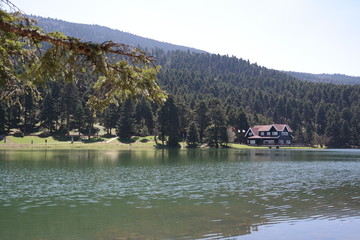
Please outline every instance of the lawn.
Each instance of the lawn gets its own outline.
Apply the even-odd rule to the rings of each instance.
[[[7,136],[6,143],[4,140],[0,141],[0,149],[31,149],[35,148],[40,149],[108,149],[154,149],[156,144],[153,136],[141,137],[134,136],[129,140],[120,140],[116,138],[95,137],[90,139],[84,139],[80,141],[72,141],[65,137],[51,137],[27,136],[21,137]],[[270,147],[264,146],[261,147],[244,145],[244,144],[229,143],[228,147],[235,149],[265,149]],[[294,149],[299,147],[291,146],[287,147],[279,147],[282,149]],[[182,141],[180,144],[183,149],[187,145]],[[300,147],[302,149],[309,147]]]
[[[86,149],[133,149],[137,149],[146,148],[144,149],[154,148],[155,143],[153,136],[143,137],[134,137],[130,140],[125,141],[111,138],[98,137],[90,139],[85,139],[81,141],[72,141],[67,138],[61,137],[63,138],[49,137],[44,138],[37,136],[26,136],[22,137],[6,136],[6,143],[4,140],[0,141],[0,149],[24,149],[35,148],[62,149],[60,148],[67,149],[79,148]]]

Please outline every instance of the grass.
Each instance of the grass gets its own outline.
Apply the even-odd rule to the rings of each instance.
[[[227,145],[231,148],[240,149],[258,149],[263,148],[267,148],[269,147],[265,147],[261,146],[263,147],[251,146],[242,144],[230,143]]]
[[[44,138],[37,136],[26,136],[22,137],[6,136],[6,143],[4,140],[0,141],[0,149],[54,149],[150,149],[154,148],[155,143],[153,136],[143,137],[133,137],[131,140],[125,141],[118,140],[116,139],[108,143],[106,142],[112,138],[105,138],[101,137],[93,138],[89,140],[85,139],[81,141],[75,141],[71,142],[71,140],[65,137],[61,138],[48,137]]]
[[[57,138],[51,137],[27,136],[21,137],[7,136],[6,143],[2,140],[0,143],[0,149],[60,149],[129,149],[155,149],[156,144],[153,136],[141,137],[133,137],[129,140],[113,139],[112,141],[108,142],[107,141],[113,138],[98,137],[89,140],[85,139],[81,141],[74,141],[72,144],[71,140],[65,137]],[[265,146],[258,147],[256,146],[250,146],[242,144],[229,143],[228,146],[233,149],[266,149],[269,147]],[[309,149],[309,147],[294,147],[291,146],[287,147],[279,147],[282,149]],[[185,144],[181,142],[180,144],[184,149]]]
[[[231,143],[227,145],[229,146],[229,147],[237,149],[267,149],[270,147],[268,146],[252,146],[241,144]],[[312,149],[311,147],[293,146],[289,146],[286,145],[278,147],[281,149]],[[272,148],[274,148],[273,146]]]

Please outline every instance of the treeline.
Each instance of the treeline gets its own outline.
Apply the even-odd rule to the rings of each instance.
[[[79,135],[92,136],[98,134],[100,124],[106,131],[106,136],[118,135],[121,140],[130,140],[132,136],[144,136],[153,135],[160,146],[178,147],[180,141],[186,141],[189,147],[196,147],[204,143],[214,147],[227,144],[230,136],[235,140],[243,141],[243,133],[236,135],[233,130],[229,131],[228,126],[232,125],[241,126],[245,131],[249,126],[245,112],[241,109],[232,110],[232,114],[237,114],[228,119],[225,114],[224,107],[220,99],[213,98],[196,103],[192,110],[178,97],[169,96],[164,105],[152,103],[142,98],[134,100],[128,99],[119,105],[111,104],[102,112],[94,112],[86,105],[89,89],[83,88],[78,84],[71,82],[55,81],[49,83],[47,87],[42,90],[42,98],[39,102],[31,93],[22,96],[21,103],[8,106],[0,105],[0,134],[7,134],[12,130],[17,129],[16,134],[21,136],[41,131],[41,136],[69,136],[77,131]]]
[[[139,99],[135,101],[128,99],[118,106],[111,104],[104,112],[94,112],[85,104],[92,90],[91,85],[94,79],[85,73],[78,76],[76,82],[68,82],[64,80],[50,81],[41,91],[41,100],[27,92],[21,99],[21,103],[8,106],[0,105],[0,134],[8,133],[11,129],[18,129],[25,134],[40,130],[46,134],[67,136],[74,128],[83,135],[95,135],[98,131],[95,126],[99,124],[105,128],[109,135],[116,134],[121,138],[127,139],[134,135],[144,136],[154,135],[159,144],[177,147],[179,141],[186,140],[189,146],[197,146],[203,143],[216,147],[223,145],[230,141],[244,142],[243,131],[253,124],[287,123],[294,130],[295,142],[310,144],[320,144],[335,147],[348,147],[359,146],[360,123],[360,86],[311,83],[300,81],[282,72],[268,69],[238,58],[218,55],[177,51],[168,52],[158,49],[148,53],[155,56],[161,69],[158,75],[160,85],[170,94],[169,100],[162,106]]]
[[[315,74],[296,72],[290,72],[286,72],[286,73],[300,80],[312,82],[330,83],[339,84],[359,85],[360,83],[360,77],[349,76],[341,74]]]

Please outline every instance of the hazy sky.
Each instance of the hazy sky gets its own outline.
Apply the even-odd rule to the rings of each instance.
[[[268,68],[315,73],[338,73],[356,76],[360,76],[360,1],[356,0],[188,0],[101,0],[10,0],[26,13],[80,23],[95,24],[101,25],[157,40],[200,49],[213,53],[232,55],[255,62]]]

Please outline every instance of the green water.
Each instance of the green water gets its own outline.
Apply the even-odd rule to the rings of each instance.
[[[0,240],[27,239],[54,239],[58,240],[81,239],[87,240],[100,239],[283,239],[360,239],[360,150],[334,150],[318,151],[269,149],[265,150],[221,150],[163,151],[159,150],[139,151],[60,150],[42,151],[0,151]]]

